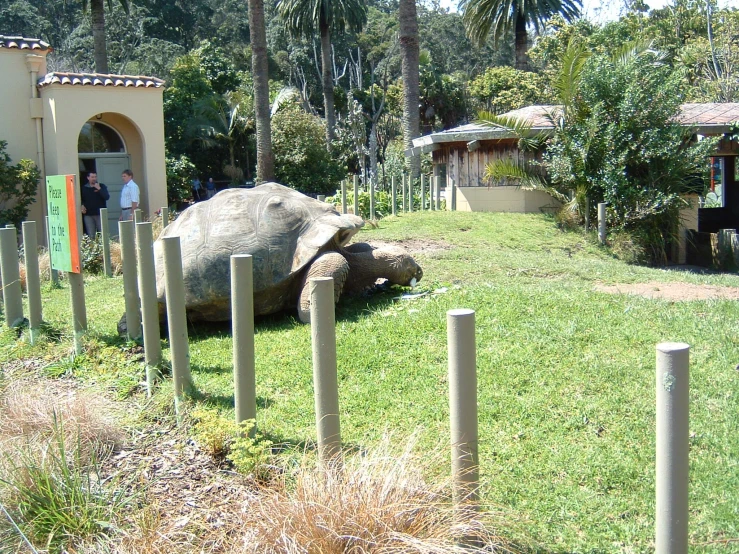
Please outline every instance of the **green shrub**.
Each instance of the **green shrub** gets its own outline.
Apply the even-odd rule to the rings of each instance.
[[[82,236],[80,252],[80,262],[83,272],[87,274],[102,274],[104,270],[102,239],[98,233],[95,238],[91,238],[86,234]]]
[[[16,165],[11,165],[11,160],[5,151],[8,142],[0,140],[0,227],[5,227],[6,224],[11,223],[20,229],[22,221],[26,219],[29,207],[35,200],[37,189],[39,184],[40,174],[33,161],[24,158]]]
[[[270,476],[270,465],[272,442],[258,433],[253,433],[256,423],[254,419],[241,422],[240,431],[232,442],[227,458],[234,466],[238,472],[248,475],[253,475],[258,481],[268,481]]]
[[[308,194],[331,194],[339,185],[345,171],[341,163],[334,160],[326,148],[324,125],[321,119],[305,112],[297,106],[286,106],[278,111],[272,118],[272,141],[275,158],[275,180],[280,183]]]
[[[176,205],[191,198],[192,194],[192,180],[194,175],[196,175],[196,167],[184,153],[179,158],[167,157],[165,159],[166,166],[168,203]]]

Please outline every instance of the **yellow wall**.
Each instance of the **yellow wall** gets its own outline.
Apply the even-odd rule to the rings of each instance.
[[[546,193],[541,191],[528,191],[512,186],[498,186],[494,187],[458,187],[456,206],[458,211],[506,212],[527,213],[540,213],[540,208],[559,204],[556,200]],[[447,188],[448,195],[451,189]]]
[[[44,75],[46,71],[45,55],[38,53],[33,53],[23,50],[3,48],[0,51],[0,73],[3,77],[0,95],[0,140],[4,140],[8,143],[6,151],[10,157],[13,164],[17,164],[21,159],[30,159],[40,166],[37,151],[36,125],[31,112],[33,93],[31,72],[27,61],[32,60],[40,75]],[[28,219],[38,221],[44,212],[45,206],[38,200],[31,208]],[[44,234],[39,230],[40,237]]]
[[[79,174],[79,167],[77,146],[78,137],[83,125],[97,115],[102,114],[101,121],[112,126],[121,134],[131,158],[131,169],[141,192],[141,207],[151,219],[154,212],[167,204],[162,99],[163,89],[67,85],[53,84],[41,88],[41,95],[44,102],[44,130],[47,170],[47,174]],[[120,202],[115,197],[110,202]]]

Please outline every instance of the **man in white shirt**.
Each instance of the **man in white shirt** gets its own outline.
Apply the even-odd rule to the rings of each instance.
[[[133,172],[129,169],[125,169],[122,174],[122,179],[124,183],[123,189],[121,191],[121,215],[119,219],[122,221],[134,220],[134,212],[137,208],[139,203],[139,187],[133,180]]]

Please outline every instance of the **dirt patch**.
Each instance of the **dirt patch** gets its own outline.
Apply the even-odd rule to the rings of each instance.
[[[455,246],[443,241],[423,239],[407,239],[396,241],[372,241],[371,244],[376,247],[387,245],[399,246],[405,249],[411,254],[433,255],[442,252],[452,250]]]
[[[671,301],[688,301],[717,299],[726,300],[739,300],[739,287],[704,285],[676,282],[669,283],[657,282],[622,284],[612,285],[596,285],[595,290],[613,294],[630,294],[652,299],[663,299]]]

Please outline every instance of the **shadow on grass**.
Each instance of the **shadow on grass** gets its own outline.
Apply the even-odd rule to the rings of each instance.
[[[234,394],[213,394],[202,391],[196,388],[193,388],[189,395],[194,400],[202,404],[206,407],[210,407],[227,410],[234,408],[235,399],[234,398]],[[269,407],[271,403],[271,399],[257,395],[256,404],[258,409],[265,409]]]

